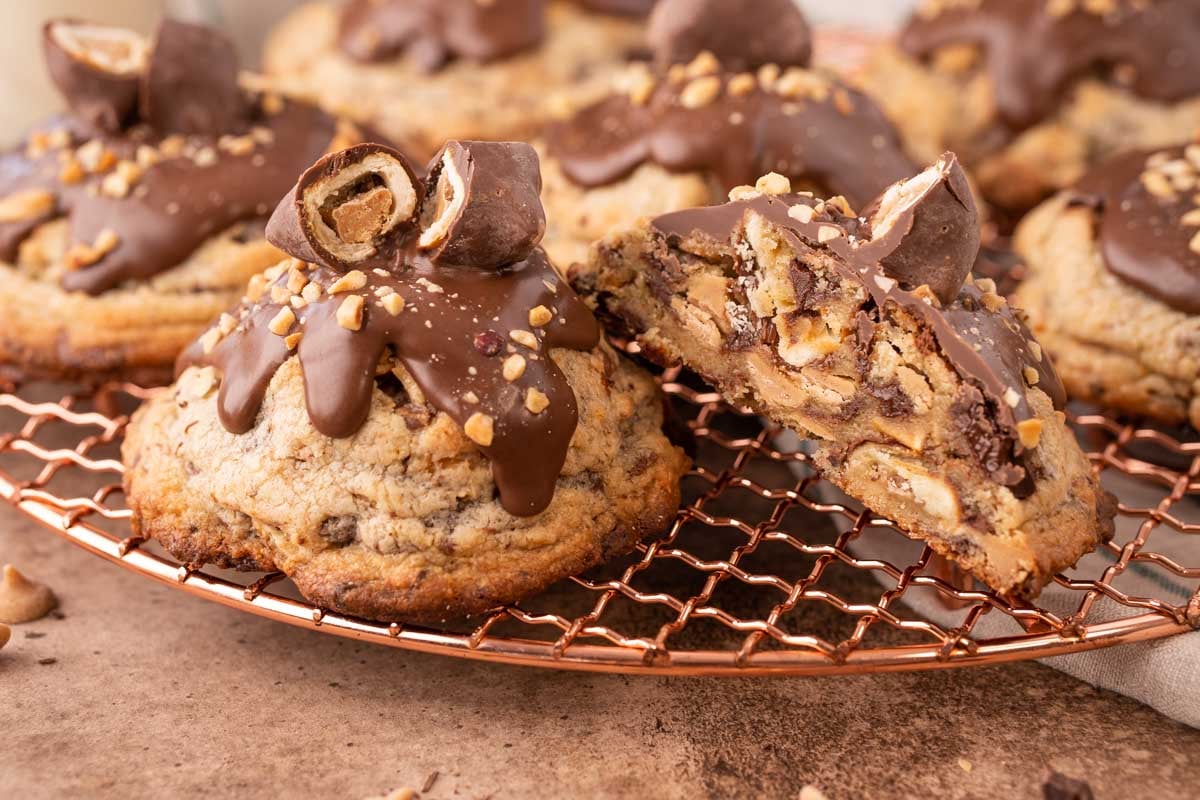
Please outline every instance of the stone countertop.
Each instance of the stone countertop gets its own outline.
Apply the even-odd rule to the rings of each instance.
[[[159,585],[100,560],[0,505],[0,561],[11,561],[56,589],[62,602],[60,615],[14,628],[13,640],[0,653],[0,794],[9,797],[319,797],[362,798],[403,786],[420,789],[433,779],[426,798],[625,797],[798,797],[803,786],[816,786],[831,800],[864,797],[1037,797],[1046,767],[1089,780],[1099,798],[1183,798],[1200,780],[1200,734],[1116,694],[1097,690],[1040,664],[846,678],[738,679],[649,678],[565,673],[478,663],[393,650],[273,623]]]

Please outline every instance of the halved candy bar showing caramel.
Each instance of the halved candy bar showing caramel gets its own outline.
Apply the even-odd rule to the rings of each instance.
[[[412,229],[423,188],[410,164],[398,151],[380,144],[362,144],[324,157],[304,173],[290,193],[280,202],[268,222],[266,236],[269,241],[289,254],[306,262],[321,263],[335,269],[348,270],[368,262],[378,262],[385,267],[389,256],[393,256]]]

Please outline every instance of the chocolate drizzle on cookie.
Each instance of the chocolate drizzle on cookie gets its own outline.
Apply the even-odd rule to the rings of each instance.
[[[1116,157],[1084,177],[1074,188],[1073,202],[1093,207],[1098,218],[1096,234],[1106,269],[1124,281],[1177,310],[1190,314],[1200,314],[1200,143],[1151,152],[1134,152]]]
[[[633,64],[622,78],[623,90],[565,119],[551,123],[546,130],[546,147],[570,180],[588,189],[622,180],[642,164],[652,163],[672,172],[709,172],[724,191],[771,171],[816,184],[861,204],[887,186],[917,170],[904,153],[895,130],[872,100],[827,75],[807,69],[812,47],[808,25],[791,0],[773,0],[750,4],[720,0],[661,0],[649,21],[648,40],[654,50],[654,66]]]
[[[498,60],[537,46],[544,38],[546,0],[504,0],[496,2],[469,0],[353,0],[342,10],[339,23],[338,42],[344,53],[361,62],[381,62],[405,55],[420,69],[432,73],[457,58],[480,62]]]
[[[1011,129],[1021,131],[1051,116],[1075,79],[1096,75],[1127,87],[1140,96],[1170,103],[1200,94],[1200,5],[1192,0],[1111,0],[1097,3],[1068,0],[932,0],[910,22],[900,36],[900,47],[916,57],[929,57],[941,48],[962,44],[978,46],[993,84],[998,118]]]
[[[964,435],[977,439],[970,444],[995,480],[1021,494],[1031,489],[1026,468],[1014,463],[1031,443],[1028,424],[1038,425],[1027,398],[1027,386],[1037,385],[1059,409],[1065,405],[1065,392],[1054,370],[1019,317],[996,292],[990,280],[971,280],[967,270],[977,252],[957,251],[949,268],[935,259],[934,240],[918,235],[915,247],[930,256],[931,280],[942,285],[936,293],[915,274],[916,253],[906,260],[903,273],[889,271],[888,257],[910,245],[903,240],[923,224],[913,219],[925,214],[942,221],[958,217],[951,229],[978,219],[970,193],[961,191],[965,180],[958,162],[949,153],[937,165],[898,189],[911,203],[883,197],[871,206],[872,218],[855,216],[841,202],[817,200],[809,194],[761,194],[715,207],[688,210],[660,216],[653,221],[654,229],[671,243],[700,238],[726,243],[736,243],[749,212],[757,213],[781,229],[800,252],[820,247],[835,256],[832,262],[843,278],[862,286],[869,300],[859,319],[857,336],[868,341],[874,336],[869,309],[899,308],[929,327],[940,351],[960,376],[984,397],[1005,432],[999,441],[970,424],[964,425]],[[949,274],[959,275],[959,284],[952,293],[946,280]],[[948,294],[954,299],[943,304],[938,295]],[[950,208],[939,211],[930,206],[946,204]],[[887,224],[881,225],[880,208]]]
[[[518,209],[537,194],[537,160],[527,144],[452,142],[430,163],[428,192],[400,154],[379,145],[362,145],[325,158],[303,175],[294,192],[280,204],[267,229],[272,242],[299,258],[274,268],[251,288],[248,300],[236,314],[220,321],[181,357],[179,367],[211,365],[223,375],[217,406],[224,426],[236,434],[252,429],[274,372],[295,352],[304,374],[308,413],[317,431],[332,437],[351,437],[367,420],[378,370],[387,368],[389,352],[403,367],[427,402],[462,425],[467,436],[490,458],[502,506],[513,515],[535,515],[549,504],[579,417],[575,394],[550,354],[554,347],[588,351],[599,343],[599,329],[590,312],[554,270],[537,244],[544,226],[540,205],[527,214]]]
[[[771,172],[814,182],[859,204],[868,201],[886,186],[918,171],[903,151],[896,131],[871,99],[822,74],[797,67],[762,66],[756,73],[729,73],[706,52],[687,65],[677,64],[664,75],[656,75],[643,66],[632,68],[627,93],[614,95],[564,121],[549,124],[546,134],[548,152],[558,160],[564,173],[578,185],[593,187],[614,183],[645,163],[654,163],[672,172],[709,171],[726,190]]]
[[[336,120],[312,106],[244,91],[237,85],[231,44],[214,30],[165,20],[152,43],[141,42],[133,33],[58,21],[47,23],[47,63],[75,114],[49,121],[28,137],[22,147],[0,155],[0,261],[15,261],[21,244],[44,222],[64,216],[70,221],[63,284],[65,289],[97,295],[131,280],[145,279],[179,264],[210,237],[243,220],[266,216],[300,171],[326,150],[337,134]],[[221,63],[207,63],[214,54],[221,55]]]

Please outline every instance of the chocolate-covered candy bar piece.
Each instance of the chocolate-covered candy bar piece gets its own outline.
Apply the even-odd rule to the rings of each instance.
[[[238,62],[232,41],[211,28],[164,19],[157,30],[141,89],[141,115],[143,120],[162,132],[218,135],[233,130],[244,111],[245,97],[237,82]]]
[[[689,62],[702,52],[708,51],[715,55],[725,69],[735,72],[753,70],[769,62],[781,66],[808,66],[812,52],[811,32],[803,15],[791,0],[660,0],[649,19],[647,39],[660,67]]]
[[[894,184],[863,213],[871,225],[872,246],[891,251],[879,259],[885,273],[910,290],[926,284],[943,304],[951,303],[958,295],[977,258],[980,247],[980,233],[978,213],[965,173],[953,153],[945,153],[937,163],[912,179]]]
[[[269,241],[292,256],[311,263],[322,263],[334,269],[348,270],[372,260],[386,266],[385,259],[401,242],[415,217],[422,188],[411,166],[399,152],[380,144],[361,144],[322,158],[302,175],[294,188],[278,205],[267,224],[266,236]]]
[[[541,178],[537,155],[528,144],[511,142],[452,141],[430,162],[422,230],[418,244],[437,263],[444,265],[493,268],[515,263],[527,257],[540,241],[545,231],[545,214],[540,200]]]
[[[148,48],[145,39],[134,32],[119,28],[94,25],[73,20],[59,19],[47,22],[43,29],[43,45],[46,64],[51,78],[75,114],[103,130],[116,133],[136,109],[140,79],[146,63]]]
[[[338,37],[341,48],[354,59],[366,62],[378,62],[404,54],[421,70],[433,72],[457,56],[483,62],[504,58],[537,45],[544,37],[546,0],[509,0],[486,2],[475,0],[352,0],[343,10],[340,19]]]

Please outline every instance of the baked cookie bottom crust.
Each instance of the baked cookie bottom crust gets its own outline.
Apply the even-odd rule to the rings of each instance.
[[[67,221],[59,220],[43,225],[23,244],[16,265],[0,264],[0,381],[21,382],[40,380],[67,380],[94,386],[110,380],[125,380],[144,385],[161,385],[171,381],[175,357],[219,314],[236,303],[250,277],[279,259],[279,252],[260,237],[242,241],[246,229],[241,224],[211,238],[181,264],[143,282],[118,288],[96,296],[63,290],[59,284],[67,237]]]
[[[1027,275],[1015,294],[1018,303],[1027,309],[1032,329],[1053,357],[1058,372],[1071,396],[1172,424],[1187,422],[1200,429],[1200,318],[1174,309],[1115,276],[1106,268],[1095,234],[1095,211],[1070,203],[1068,196],[1053,198],[1028,215],[1016,233],[1015,245],[1026,264]]]
[[[669,241],[648,222],[603,241],[595,250],[590,268],[572,273],[577,289],[612,327],[636,338],[648,357],[665,364],[684,363],[715,385],[730,402],[746,405],[817,442],[816,461],[825,477],[1003,594],[1031,599],[1053,576],[1113,534],[1114,499],[1098,485],[1083,454],[1046,393],[1031,387],[1027,398],[1041,428],[1040,442],[1026,457],[1033,490],[1023,498],[995,480],[970,445],[958,408],[977,395],[932,343],[929,331],[904,309],[889,306],[876,322],[868,355],[856,341],[856,313],[866,299],[853,284],[841,283],[827,253],[816,248],[795,249],[770,222],[750,213],[737,246],[688,246]],[[736,299],[735,284],[756,297],[750,304]],[[760,323],[779,335],[755,334]]]
[[[928,163],[947,150],[954,150],[971,172],[987,201],[1014,212],[1026,211],[1053,193],[1071,185],[1091,167],[1125,149],[1154,149],[1187,140],[1200,126],[1200,98],[1172,104],[1144,100],[1123,90],[1095,80],[1081,80],[1052,117],[1008,140],[999,137],[991,78],[976,70],[955,71],[918,62],[890,45],[876,50],[862,77],[862,84],[901,132],[911,156],[920,163]]]
[[[398,381],[378,381],[367,422],[352,438],[332,439],[315,432],[307,416],[301,367],[292,357],[273,378],[256,426],[243,436],[227,432],[217,417],[218,377],[211,368],[188,368],[173,388],[145,404],[131,422],[123,448],[126,488],[136,533],[158,540],[181,561],[247,570],[282,570],[309,600],[332,610],[379,620],[434,621],[464,616],[515,601],[633,548],[638,541],[671,525],[689,461],[662,433],[662,398],[651,378],[604,346],[592,352],[551,351],[579,401],[579,423],[550,507],[534,517],[514,517],[499,507],[489,463],[450,418],[428,406],[401,368]]]
[[[589,104],[610,91],[613,72],[633,53],[644,50],[643,24],[629,19],[585,12],[566,2],[552,2],[548,10],[546,36],[541,47],[484,65],[463,61],[451,63],[431,75],[419,70],[403,57],[375,64],[358,63],[342,53],[337,44],[338,12],[332,3],[312,3],[299,8],[276,27],[265,44],[263,64],[275,88],[288,94],[304,98],[354,120],[374,127],[417,161],[427,160],[448,140],[527,140],[536,136],[551,115]]]

